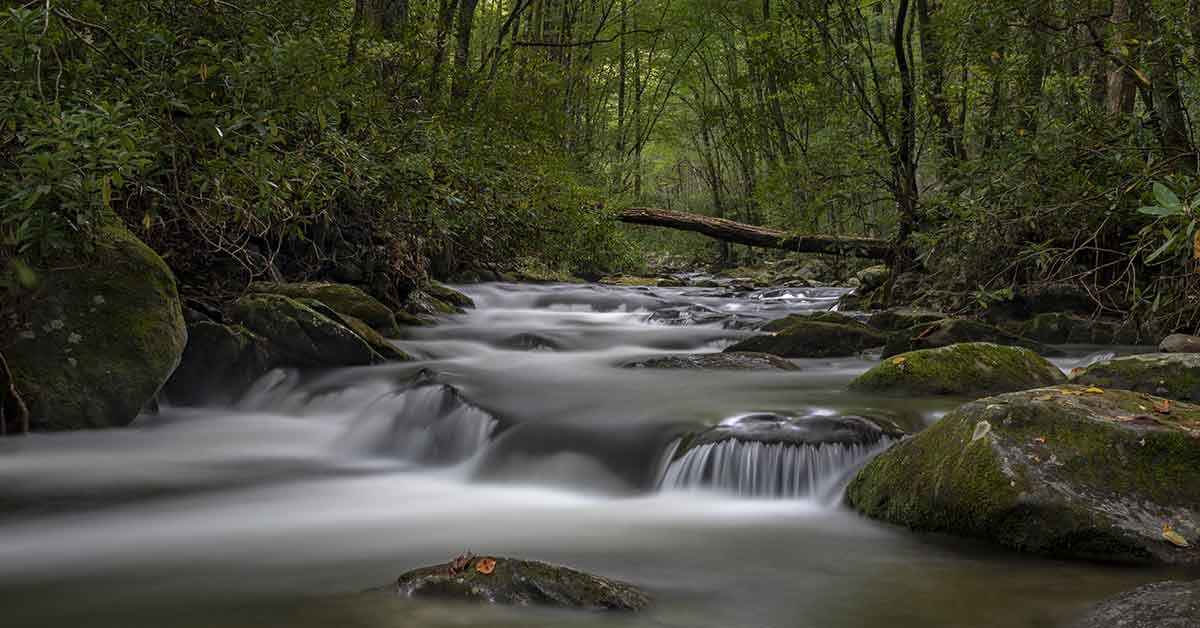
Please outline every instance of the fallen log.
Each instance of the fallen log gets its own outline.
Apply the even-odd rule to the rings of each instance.
[[[718,240],[758,247],[780,249],[798,252],[840,254],[875,259],[890,260],[894,253],[892,242],[877,238],[846,236],[812,235],[795,235],[782,231],[699,214],[654,208],[634,207],[618,212],[618,220],[626,223],[661,227],[696,232]]]

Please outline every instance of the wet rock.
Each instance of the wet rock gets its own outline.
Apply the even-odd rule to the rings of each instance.
[[[890,277],[891,271],[890,267],[883,265],[876,265],[863,270],[856,274],[855,278],[859,281],[863,293],[870,292],[884,285]]]
[[[1166,353],[1200,353],[1200,337],[1183,334],[1172,334],[1163,339],[1159,345],[1159,351]]]
[[[346,366],[367,365],[381,361],[381,357],[360,337],[348,328],[294,299],[274,294],[251,294],[238,299],[233,310],[233,319],[251,332],[265,339],[270,349],[272,363],[303,367]]]
[[[762,353],[740,352],[730,352],[728,353],[691,354],[663,356],[630,362],[621,366],[625,368],[638,368],[692,370],[800,370],[798,366],[778,356]]]
[[[273,367],[265,341],[240,325],[224,325],[208,319],[188,324],[188,341],[179,365],[163,388],[163,394],[171,404],[187,406],[209,403],[222,404],[233,402],[251,385]]]
[[[385,305],[359,288],[350,285],[320,282],[291,283],[279,282],[255,282],[250,285],[248,292],[255,293],[279,295],[295,299],[316,299],[339,313],[362,320],[381,333],[394,336],[398,334],[396,321],[393,311]]]
[[[838,444],[843,445],[876,445],[886,438],[899,439],[906,433],[890,420],[877,418],[873,419],[852,415],[833,417],[814,417],[794,418],[768,413],[755,413],[738,417],[688,438],[679,453],[701,446],[731,440],[777,444],[804,445]]]
[[[798,323],[809,322],[820,322],[856,326],[865,326],[860,320],[841,313],[829,311],[819,311],[808,314],[795,314],[772,321],[761,327],[762,331],[775,332],[784,331]]]
[[[1165,400],[1134,392],[1066,386],[1010,393],[966,403],[923,432],[905,440],[871,461],[853,480],[847,490],[848,503],[868,516],[917,529],[985,539],[1019,550],[1051,556],[1138,563],[1200,563],[1200,431],[1200,406],[1175,402],[1168,413],[1155,412]],[[1176,545],[1167,538],[1173,535],[1188,546]]]
[[[28,405],[32,430],[100,428],[127,425],[151,401],[179,363],[187,340],[187,332],[174,276],[160,257],[128,231],[116,216],[105,217],[94,242],[94,251],[82,263],[78,260],[51,262],[48,269],[37,272],[38,284],[32,292],[18,296],[14,313],[18,322],[11,337],[1,338],[16,388]]]
[[[1067,380],[1061,370],[1030,350],[987,343],[961,343],[938,348],[909,352],[885,359],[881,363],[851,382],[849,388],[853,391],[897,395],[927,395],[976,396],[1017,391],[1063,383]]]
[[[561,343],[556,340],[540,334],[530,333],[518,333],[501,340],[498,344],[499,347],[512,350],[531,351],[543,350],[544,351],[558,351],[563,348]]]
[[[632,611],[647,608],[651,601],[649,596],[630,584],[547,563],[501,557],[474,557],[460,561],[421,568],[401,575],[394,584],[384,589],[406,597],[446,599],[509,605],[539,605],[598,611]]]
[[[1034,340],[1015,335],[992,325],[972,320],[952,318],[925,325],[918,325],[901,331],[892,336],[884,348],[883,356],[888,357],[915,350],[936,348],[958,343],[975,342],[984,342],[1008,346],[1017,346],[1027,348],[1041,355],[1050,356],[1061,355],[1061,352]]]
[[[1084,385],[1132,390],[1177,400],[1183,400],[1200,402],[1200,355],[1183,353],[1173,354],[1147,354],[1122,357],[1092,364],[1073,376],[1073,382]]]
[[[299,299],[299,301],[319,313],[349,329],[357,335],[365,342],[384,360],[395,361],[407,361],[413,359],[399,349],[363,320],[336,311],[319,301],[312,299]]]
[[[474,308],[475,306],[473,299],[459,291],[437,282],[429,282],[431,283],[423,288],[428,294],[443,302],[459,308]]]
[[[690,304],[662,308],[655,311],[647,318],[649,322],[666,325],[698,325],[723,323],[732,319],[732,315],[700,305]]]
[[[1008,330],[1017,335],[1041,342],[1053,344],[1097,344],[1106,345],[1115,344],[1122,345],[1135,344],[1140,340],[1136,328],[1115,321],[1090,319],[1059,312],[1038,314],[1028,321],[1012,322],[1004,325]]]
[[[785,327],[773,335],[766,335],[750,338],[727,348],[726,352],[755,352],[768,353],[787,358],[815,358],[853,356],[865,350],[882,346],[887,342],[887,337],[881,333],[859,324],[841,324],[802,320]]]
[[[1200,580],[1188,582],[1172,581],[1149,584],[1113,597],[1098,604],[1076,622],[1070,624],[1069,628],[1194,628],[1200,625]]]
[[[893,308],[872,314],[867,320],[867,324],[873,328],[888,332],[900,331],[914,326],[931,324],[949,318],[945,314],[930,310],[903,308]]]

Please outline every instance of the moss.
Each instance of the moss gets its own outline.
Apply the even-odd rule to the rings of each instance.
[[[248,329],[266,340],[273,362],[280,365],[321,367],[367,365],[378,361],[379,356],[362,338],[344,326],[298,301],[284,296],[272,294],[253,294],[242,297],[235,303],[234,318]]]
[[[459,291],[437,282],[431,282],[425,289],[427,293],[443,302],[459,308],[474,308],[475,306],[473,299]]]
[[[914,326],[893,335],[884,349],[883,356],[887,357],[910,351],[935,348],[958,343],[973,342],[985,342],[1008,346],[1015,346],[1027,348],[1041,355],[1061,355],[1059,351],[1052,349],[1037,341],[1012,334],[992,325],[973,320],[949,318],[935,323]]]
[[[848,490],[848,501],[865,514],[915,528],[989,539],[1017,549],[1048,555],[1128,562],[1200,562],[1200,550],[1175,548],[1161,539],[1159,525],[1170,522],[1188,539],[1200,535],[1196,522],[1200,493],[1200,407],[1178,403],[1169,414],[1154,413],[1152,408],[1162,400],[1129,391],[1101,391],[1074,385],[1001,395],[966,404],[925,431],[876,458],[854,479]]]
[[[1075,377],[1074,381],[1084,385],[1123,389],[1152,394],[1176,400],[1200,401],[1200,354],[1150,354],[1124,357],[1093,364]]]
[[[887,341],[885,336],[863,325],[850,325],[803,320],[788,326],[776,334],[753,337],[727,348],[725,352],[752,352],[767,353],[787,358],[816,358],[854,355],[864,350],[881,346]]]
[[[1105,320],[1095,320],[1058,312],[1039,313],[1027,321],[1013,323],[1005,327],[1013,333],[1041,342],[1056,344],[1135,344],[1140,340],[1136,328],[1113,321]]]
[[[178,364],[188,338],[174,276],[160,257],[131,233],[113,216],[108,216],[98,232],[92,257],[83,264],[51,262],[52,270],[38,271],[39,285],[17,308],[24,322],[4,347],[17,387],[29,405],[34,429],[50,430],[126,426],[153,397]]]
[[[831,312],[817,312],[810,314],[795,314],[769,322],[761,328],[762,331],[773,332],[780,332],[785,331],[794,326],[806,322],[820,322],[856,326],[865,326],[861,321],[841,313]]]
[[[370,346],[378,355],[380,360],[403,361],[408,361],[412,358],[392,344],[368,324],[360,319],[337,312],[320,301],[313,299],[301,299],[300,302],[352,331]]]
[[[343,284],[318,282],[296,283],[270,282],[257,282],[250,285],[249,292],[280,295],[295,299],[314,299],[323,303],[337,312],[363,320],[376,330],[386,335],[394,335],[398,333],[394,312],[384,304],[357,287]]]
[[[659,280],[657,277],[649,277],[627,276],[623,275],[621,276],[606,277],[601,279],[600,283],[611,285],[631,287],[657,287]]]
[[[1060,370],[1033,352],[1022,348],[1001,346],[989,343],[962,343],[939,348],[909,352],[888,358],[850,383],[850,390],[888,394],[911,394],[964,396],[1010,392],[1060,383],[1066,380]]]

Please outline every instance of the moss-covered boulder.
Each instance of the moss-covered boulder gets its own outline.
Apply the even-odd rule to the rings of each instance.
[[[1200,563],[1200,406],[1169,401],[1135,392],[1063,385],[986,398],[963,405],[920,434],[903,441],[869,463],[848,486],[847,499],[854,508],[872,517],[916,529],[990,540],[1015,549],[1052,556],[1139,563]]]
[[[448,563],[416,569],[400,576],[395,583],[384,590],[406,597],[445,599],[508,605],[540,605],[594,611],[627,611],[640,610],[649,606],[652,598],[632,585],[568,568],[541,562],[502,557],[464,556]]]
[[[1136,327],[1115,321],[1085,318],[1065,313],[1056,312],[1040,313],[1028,320],[1005,323],[1003,327],[1014,334],[1040,342],[1054,344],[1074,344],[1129,345],[1136,344],[1141,340]]]
[[[801,370],[795,364],[777,356],[764,353],[736,352],[726,353],[690,354],[661,356],[634,361],[621,365],[625,368],[640,368],[686,370],[784,370],[788,371]]]
[[[96,234],[94,252],[82,259],[56,262],[36,274],[39,282],[33,292],[20,298],[16,314],[18,322],[11,338],[0,339],[13,374],[15,386],[29,406],[32,429],[53,430],[122,426],[128,424],[154,397],[180,361],[188,336],[174,276],[162,259],[124,227],[115,216],[109,216]]]
[[[846,324],[799,320],[773,334],[752,337],[727,348],[725,352],[752,352],[767,353],[787,358],[818,358],[852,356],[869,349],[883,346],[887,341],[887,336],[862,324]]]
[[[876,265],[865,269],[856,274],[855,277],[859,282],[862,292],[865,293],[870,292],[884,285],[890,277],[891,273],[891,269],[885,265]]]
[[[366,341],[348,328],[297,300],[274,294],[251,294],[238,299],[233,309],[233,319],[251,332],[266,340],[274,363],[302,367],[349,366],[372,364],[383,360]]]
[[[438,282],[431,282],[425,289],[427,293],[443,302],[459,308],[473,308],[476,306],[472,298],[461,292]]]
[[[1123,593],[1099,603],[1076,621],[1070,624],[1069,628],[1194,628],[1200,625],[1200,580],[1190,581],[1171,581],[1148,584]]]
[[[961,343],[938,348],[915,351],[884,359],[881,363],[852,381],[849,389],[860,392],[895,395],[924,395],[977,396],[1017,391],[1063,383],[1067,380],[1060,369],[1028,349],[984,343]]]
[[[344,284],[317,282],[287,283],[283,282],[254,282],[250,286],[247,292],[279,295],[295,299],[313,299],[318,300],[339,313],[362,320],[380,333],[390,336],[398,335],[397,322],[393,311],[384,304],[357,287]]]
[[[925,325],[947,319],[947,315],[937,311],[908,308],[893,308],[872,314],[867,321],[868,326],[887,332],[901,331],[919,325]]]
[[[375,351],[381,358],[391,361],[407,361],[412,359],[363,320],[337,312],[323,303],[314,299],[302,299],[300,301],[315,311],[340,324],[355,333]]]
[[[1024,347],[1044,356],[1055,356],[1063,353],[1034,340],[1013,334],[991,325],[974,320],[952,318],[932,323],[914,326],[896,333],[890,337],[883,352],[884,358],[916,350],[936,348],[959,343],[976,342],[986,342],[1000,345]]]
[[[808,314],[794,314],[771,321],[761,327],[761,331],[774,332],[781,332],[799,323],[808,322],[819,322],[857,326],[865,325],[862,321],[842,313],[829,311],[819,311]]]
[[[1073,382],[1083,385],[1126,389],[1178,400],[1200,402],[1200,354],[1145,354],[1117,358],[1093,364],[1073,376]]]
[[[188,339],[181,362],[164,387],[163,394],[168,402],[177,405],[223,404],[233,402],[255,381],[273,367],[265,340],[239,325],[226,325],[210,320],[194,320],[188,324]]]

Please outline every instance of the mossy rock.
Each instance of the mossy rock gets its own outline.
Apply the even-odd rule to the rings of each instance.
[[[1004,326],[1014,334],[1044,343],[1057,344],[1073,344],[1128,345],[1137,344],[1140,340],[1137,329],[1129,325],[1124,325],[1115,321],[1089,319],[1058,312],[1038,314],[1029,320],[1010,323]]]
[[[1017,550],[1052,556],[1118,562],[1191,564],[1200,560],[1200,406],[1173,402],[1166,413],[1159,412],[1166,400],[1130,391],[1065,386],[1030,390],[986,398],[963,405],[920,434],[903,441],[870,462],[849,485],[846,498],[853,507],[871,517],[916,529],[990,540]],[[1179,548],[1165,538],[1163,525],[1192,544]]]
[[[951,318],[929,324],[917,325],[901,331],[891,336],[883,352],[884,358],[915,350],[928,349],[969,342],[986,342],[1000,345],[1024,347],[1044,356],[1062,356],[1062,352],[1031,339],[1019,336],[982,322],[965,319]]]
[[[731,440],[769,444],[782,444],[796,446],[813,446],[834,445],[872,447],[904,437],[907,433],[892,420],[884,417],[868,417],[853,415],[794,418],[767,413],[755,413],[739,417],[734,421],[727,421],[717,426],[683,436],[675,458],[681,457],[689,451],[705,445],[720,443]]]
[[[766,335],[750,338],[727,348],[725,352],[752,352],[767,353],[787,358],[819,358],[853,356],[867,349],[883,346],[888,341],[886,336],[863,325],[831,323],[803,320],[786,327],[773,335]]]
[[[461,292],[438,282],[432,282],[425,287],[425,291],[441,301],[460,308],[475,308],[475,303],[472,298]]]
[[[320,282],[288,283],[282,282],[254,282],[250,286],[247,292],[280,295],[294,299],[314,299],[323,303],[337,312],[363,320],[373,328],[383,334],[393,336],[398,333],[394,312],[384,304],[362,290],[354,286],[343,284]]]
[[[396,347],[363,320],[337,312],[320,301],[313,299],[302,299],[300,301],[319,313],[351,330],[370,346],[382,360],[395,361],[408,361],[412,358]]]
[[[925,395],[976,396],[1017,391],[1063,383],[1067,380],[1062,371],[1029,349],[984,343],[961,343],[933,349],[915,351],[888,358],[853,381],[849,387],[853,391],[895,395]]]
[[[1073,382],[1084,385],[1127,389],[1177,400],[1200,402],[1200,354],[1145,354],[1117,358],[1093,364],[1074,375]]]
[[[873,291],[884,285],[890,277],[891,273],[890,267],[883,265],[876,265],[865,269],[856,274],[855,278],[859,281],[863,293],[865,293]]]
[[[538,605],[597,611],[633,611],[649,607],[651,597],[630,584],[543,562],[501,557],[474,557],[455,568],[454,562],[417,569],[401,575],[394,584],[383,589],[404,597],[444,599],[510,605]]]
[[[1171,581],[1148,584],[1120,594],[1097,604],[1082,617],[1070,624],[1069,628],[1195,628],[1200,625],[1200,580],[1190,581]]]
[[[919,325],[925,325],[938,322],[947,318],[945,314],[931,310],[926,310],[906,308],[893,308],[872,314],[867,320],[867,324],[876,329],[887,332],[899,331]]]
[[[623,275],[621,276],[614,276],[602,278],[599,283],[610,285],[630,287],[658,287],[659,278],[655,277],[627,276]]]
[[[29,406],[32,429],[55,430],[125,426],[151,401],[179,363],[188,337],[175,278],[161,258],[123,226],[115,216],[108,216],[97,231],[94,251],[83,260],[60,260],[37,272],[39,283],[32,293],[23,297],[16,311],[21,322],[14,337],[3,342],[16,387]]]
[[[799,323],[808,322],[820,322],[856,326],[864,326],[863,322],[850,316],[836,312],[828,311],[822,311],[809,314],[795,314],[771,321],[761,327],[761,331],[774,332],[781,332]]]
[[[274,364],[302,367],[356,366],[380,362],[380,357],[368,343],[348,328],[294,299],[274,294],[252,294],[241,297],[234,305],[233,318],[250,331],[266,340]]]
[[[639,368],[685,370],[777,370],[790,371],[801,370],[798,366],[778,356],[762,353],[740,352],[730,352],[726,353],[690,354],[662,356],[625,363],[622,368]]]
[[[167,401],[176,405],[224,404],[233,402],[252,384],[273,367],[265,341],[241,325],[226,325],[209,320],[197,320],[188,324],[188,340],[179,366],[163,388],[163,393]]]

